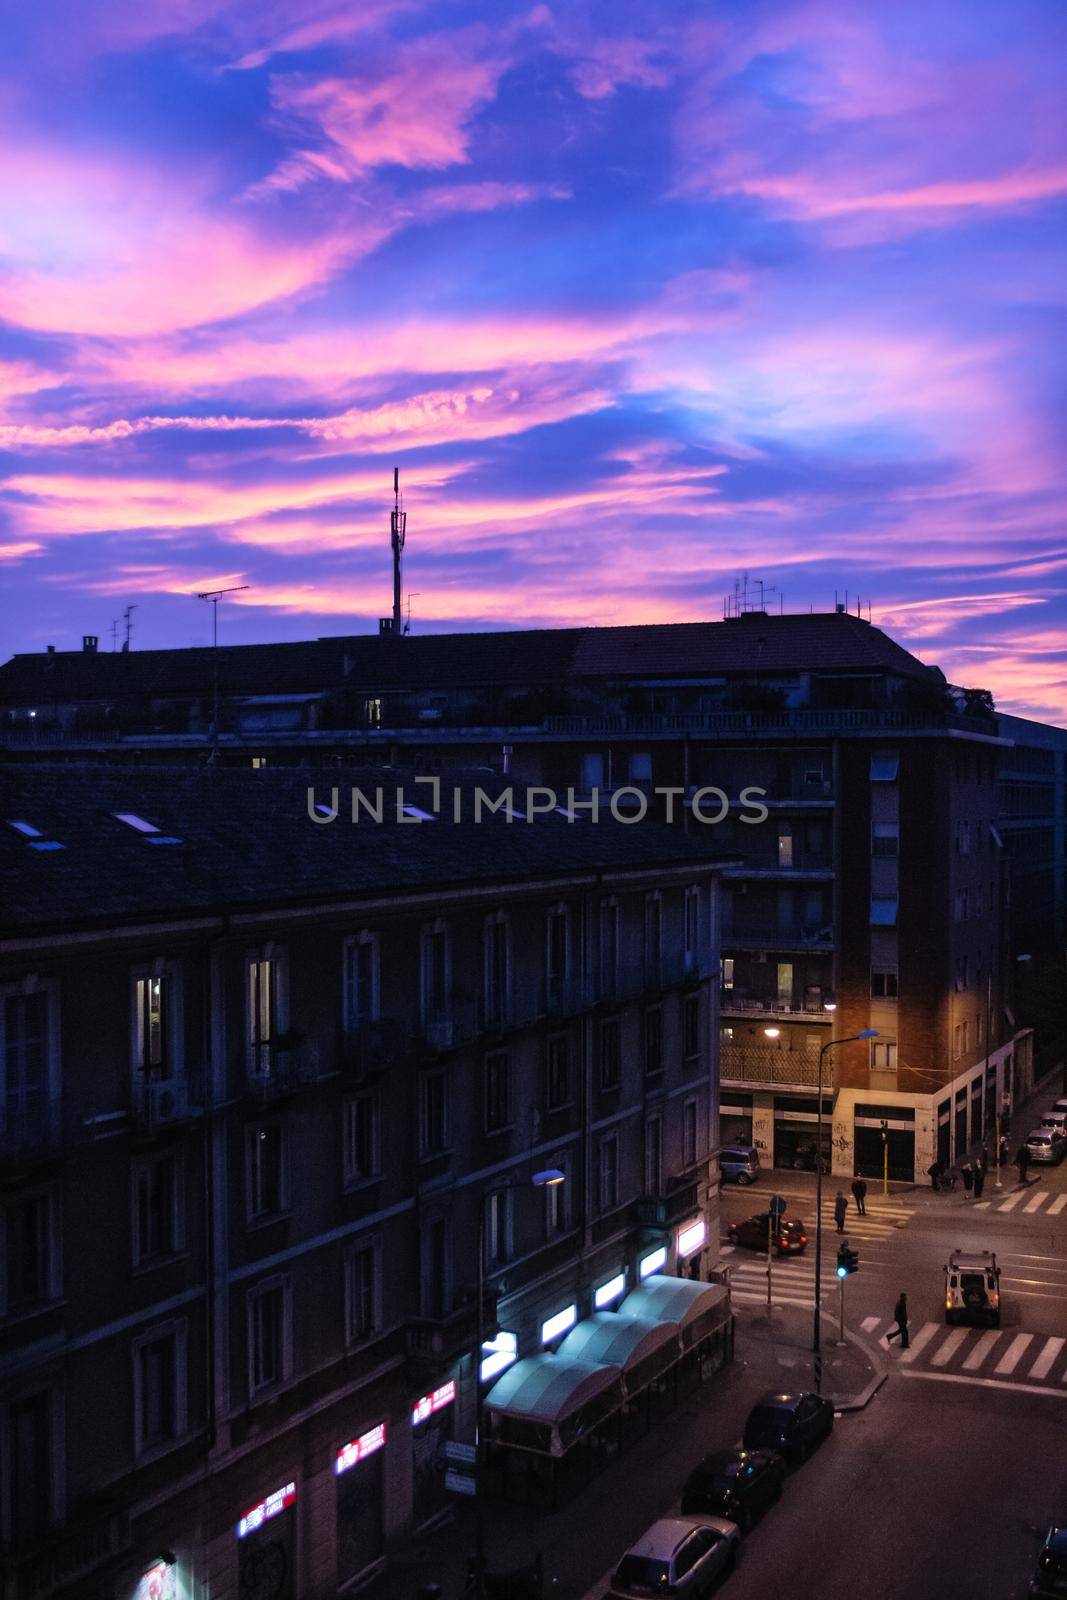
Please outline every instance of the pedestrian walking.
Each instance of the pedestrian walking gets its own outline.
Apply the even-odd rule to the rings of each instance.
[[[851,1189],[859,1216],[866,1216],[865,1201],[867,1190],[867,1182],[861,1178],[857,1178],[852,1182]]]
[[[834,1214],[836,1226],[836,1230],[840,1233],[844,1231],[844,1226],[847,1214],[847,1199],[839,1189],[836,1196],[834,1204]]]
[[[906,1293],[902,1291],[899,1296],[894,1309],[895,1326],[886,1334],[887,1342],[891,1341],[896,1337],[900,1338],[902,1350],[907,1349],[909,1345],[908,1313]]]
[[[1028,1168],[1030,1163],[1030,1153],[1026,1145],[1021,1145],[1018,1150],[1016,1156],[1015,1161],[1019,1174],[1019,1180],[1020,1184],[1026,1184]]]
[[[941,1163],[936,1159],[927,1170],[927,1175],[930,1177],[932,1189],[936,1192],[939,1186],[942,1169]]]
[[[974,1178],[974,1196],[976,1201],[980,1200],[982,1195],[986,1178],[986,1167],[979,1161],[975,1167]]]
[[[966,1195],[969,1199],[973,1189],[974,1179],[974,1169],[968,1159],[962,1164],[961,1171]]]
[[[989,1153],[987,1144],[983,1142],[979,1153],[977,1165],[981,1168],[983,1179],[987,1175],[989,1166]]]

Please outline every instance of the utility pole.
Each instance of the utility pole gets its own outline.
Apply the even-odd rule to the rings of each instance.
[[[213,631],[212,650],[213,674],[213,711],[212,738],[213,756],[217,755],[219,734],[219,683],[217,650],[218,646],[218,603],[221,596],[229,593],[245,591],[251,586],[245,584],[225,587],[212,591],[197,592],[196,599],[204,601],[210,601],[212,605]]]

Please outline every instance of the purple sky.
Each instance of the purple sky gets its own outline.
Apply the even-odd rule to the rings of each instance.
[[[489,0],[41,0],[7,19],[0,106],[0,328],[3,616],[0,651],[74,646],[136,603],[134,647],[207,641],[211,622],[197,589],[249,583],[221,614],[221,638],[234,642],[372,630],[391,602],[387,529],[393,463],[400,464],[409,522],[407,577],[415,629],[713,618],[743,570],[778,586],[790,611],[832,607],[836,590],[871,601],[873,619],[958,681],[992,688],[1002,707],[1067,721],[1064,363],[1067,11],[1061,0],[809,0],[574,0],[548,5]]]

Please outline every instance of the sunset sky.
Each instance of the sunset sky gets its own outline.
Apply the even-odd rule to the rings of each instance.
[[[221,638],[232,643],[373,630],[392,598],[387,534],[393,463],[399,464],[409,518],[407,577],[414,630],[714,618],[743,570],[777,586],[787,610],[831,609],[836,593],[870,602],[873,619],[957,681],[991,688],[1002,707],[1067,722],[1067,453],[1064,309],[1067,298],[1067,9],[1062,0],[557,0],[40,0],[7,14],[0,94],[0,579],[4,586],[0,655],[101,635],[134,602],[134,648],[206,642],[211,619],[196,590],[248,583],[220,614]]]

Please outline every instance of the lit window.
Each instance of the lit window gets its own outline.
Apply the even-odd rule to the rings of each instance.
[[[893,751],[885,752],[871,752],[870,761],[870,782],[893,782],[897,780],[899,764],[899,754]]]
[[[895,926],[897,921],[898,907],[898,900],[896,896],[871,896],[870,922],[871,926]]]
[[[661,1246],[641,1259],[638,1266],[639,1276],[642,1280],[662,1272],[666,1262],[667,1251],[665,1246]]]
[[[549,1344],[559,1337],[574,1325],[577,1319],[577,1308],[575,1304],[571,1304],[545,1321],[542,1325],[541,1332],[542,1344]]]
[[[26,821],[9,819],[8,825],[15,830],[27,838],[38,839],[43,836],[41,832]]]
[[[158,834],[160,831],[158,827],[134,813],[124,812],[122,813],[114,813],[115,818],[135,830],[145,835]]]
[[[626,1272],[622,1272],[595,1289],[594,1300],[596,1309],[601,1310],[613,1304],[624,1293],[626,1286]]]

